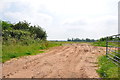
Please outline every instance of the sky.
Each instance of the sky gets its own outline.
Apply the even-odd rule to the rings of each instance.
[[[0,0],[0,20],[6,21],[10,21],[12,23],[17,23],[17,22],[26,20],[26,21],[31,23],[33,25],[38,25],[42,27],[47,33],[47,40],[66,40],[69,38],[78,38],[83,39],[81,38],[99,39],[99,38],[108,36],[118,34],[118,4],[119,0]]]

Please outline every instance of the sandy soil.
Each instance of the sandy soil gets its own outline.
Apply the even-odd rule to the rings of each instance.
[[[97,67],[98,69],[97,58],[99,56],[105,54],[105,48],[103,47],[95,47],[85,43],[81,44],[68,44],[64,46],[62,46],[56,47],[51,49],[45,53],[42,53],[37,55],[31,56],[27,56],[17,59],[13,59],[3,64],[3,74],[2,76],[6,78],[99,78],[98,74],[96,72]]]

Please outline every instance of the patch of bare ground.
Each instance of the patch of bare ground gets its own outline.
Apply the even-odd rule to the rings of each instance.
[[[13,59],[4,63],[3,66],[3,74],[2,76],[6,78],[99,78],[98,73],[97,75],[96,70],[98,67],[97,60],[98,56],[105,54],[105,48],[103,47],[97,47],[89,45],[89,44],[84,43],[82,44],[71,44],[63,46],[60,46],[49,50],[48,52],[32,56],[27,56],[17,59]]]

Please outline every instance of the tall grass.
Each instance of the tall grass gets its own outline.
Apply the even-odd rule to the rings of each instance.
[[[56,46],[60,46],[61,44],[62,43],[50,42],[47,41],[43,42],[36,42],[32,43],[29,45],[22,45],[18,43],[18,44],[5,45],[1,46],[3,47],[2,50],[2,62],[4,62],[11,59],[11,58],[15,58],[28,55],[36,55],[36,54],[45,52],[44,49],[48,49],[48,48]]]
[[[116,65],[110,60],[105,56],[100,56],[98,59],[99,63],[98,61],[99,67],[100,68],[96,71],[99,73],[100,77],[105,78],[118,78],[118,66]]]

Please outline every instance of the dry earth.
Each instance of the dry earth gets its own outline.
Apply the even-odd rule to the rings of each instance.
[[[97,58],[99,56],[105,54],[105,48],[103,47],[98,47],[92,46],[89,44],[84,43],[82,44],[68,44],[64,46],[62,46],[56,47],[51,49],[45,53],[42,53],[37,55],[31,56],[27,56],[17,59],[13,59],[4,63],[3,66],[3,72],[2,76],[6,78],[99,78],[98,74],[96,72],[97,67],[98,69]]]

